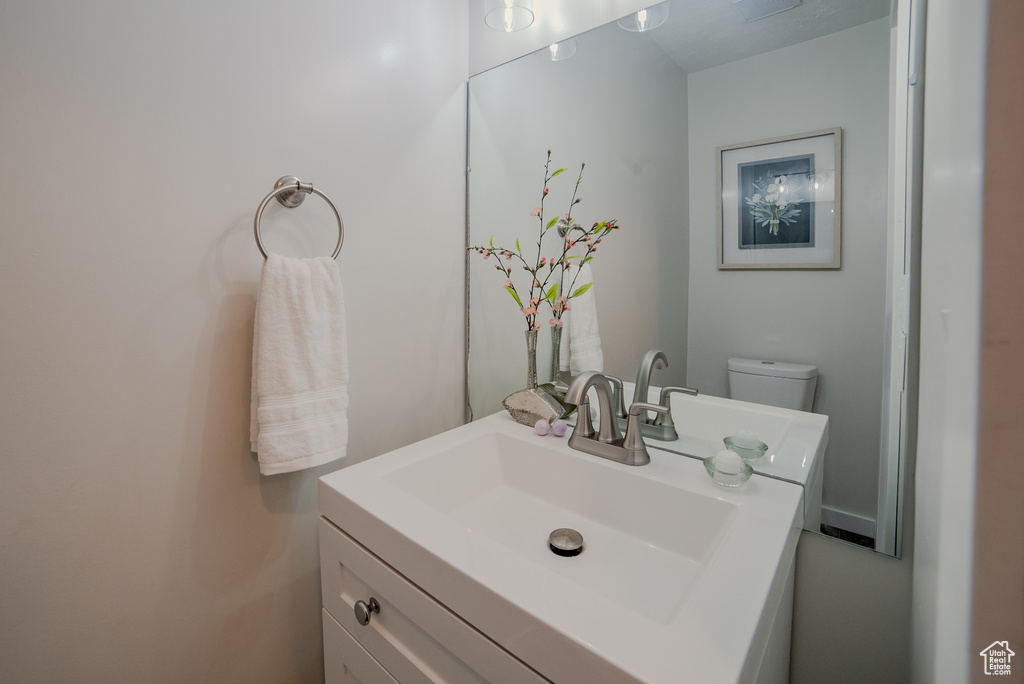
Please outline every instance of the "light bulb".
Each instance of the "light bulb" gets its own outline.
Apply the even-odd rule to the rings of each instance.
[[[564,61],[574,56],[577,50],[578,45],[576,36],[563,41],[549,45],[546,54],[546,58],[551,61]]]
[[[533,23],[534,15],[532,10],[533,0],[485,0],[485,23],[492,29],[503,32],[516,32],[529,26]]]
[[[617,22],[620,27],[626,30],[634,32],[646,32],[657,28],[663,24],[668,18],[670,10],[668,2],[663,2],[640,10],[632,13],[621,19]]]

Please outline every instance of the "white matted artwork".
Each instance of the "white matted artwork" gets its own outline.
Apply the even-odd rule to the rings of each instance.
[[[716,156],[719,195],[718,218],[718,269],[840,269],[841,225],[841,129],[837,127],[813,132],[719,147]]]

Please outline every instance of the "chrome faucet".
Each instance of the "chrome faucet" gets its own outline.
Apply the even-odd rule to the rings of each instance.
[[[655,368],[666,368],[669,364],[666,356],[662,350],[651,349],[645,354],[638,372],[636,380],[633,398],[634,402],[647,402],[649,398],[649,392],[650,378],[652,373]]]
[[[665,387],[661,390],[659,404],[665,409],[655,418],[650,420],[645,409],[637,418],[639,429],[642,434],[650,438],[662,441],[674,441],[678,439],[678,434],[675,428],[671,413],[670,395],[677,392],[697,396],[698,390],[682,387]],[[663,368],[668,366],[667,356],[660,350],[652,349],[646,353],[639,369],[634,392],[634,404],[648,401],[651,374],[655,368]]]
[[[651,461],[639,425],[640,412],[653,411],[665,414],[668,410],[665,406],[635,401],[630,407],[625,437],[620,434],[612,402],[613,390],[607,378],[596,371],[588,371],[577,376],[569,387],[565,401],[577,405],[577,423],[568,443],[571,448],[628,465],[645,465]],[[590,416],[590,406],[587,394],[592,386],[596,391],[599,407],[600,429],[595,431]]]
[[[566,393],[566,402],[577,405],[577,420],[575,429],[569,443],[571,447],[578,434],[590,440],[595,440],[605,444],[621,444],[622,437],[615,419],[611,403],[612,389],[606,377],[597,371],[587,371],[577,376],[570,385]],[[599,404],[600,432],[596,433],[591,422],[588,389],[595,387]]]

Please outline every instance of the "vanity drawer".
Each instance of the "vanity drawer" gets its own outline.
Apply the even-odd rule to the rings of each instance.
[[[321,577],[324,609],[374,658],[401,684],[448,682],[455,684],[476,684],[496,682],[541,684],[548,681],[518,660],[410,582],[326,519],[320,518]],[[354,613],[354,606],[357,601],[369,603],[372,596],[381,606],[366,626],[359,624]]]
[[[372,658],[324,608],[322,613],[325,661],[325,684],[398,684],[377,661]]]

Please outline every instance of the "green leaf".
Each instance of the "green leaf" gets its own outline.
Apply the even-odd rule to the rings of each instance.
[[[559,218],[557,215],[556,217],[552,218],[547,224],[545,228],[545,231],[549,230],[552,226],[556,224]]]
[[[551,287],[546,294],[544,298],[553,303],[556,296],[558,286],[557,282],[551,286]]]
[[[506,289],[509,293],[515,300],[521,309],[523,306],[522,301],[515,291],[510,287],[506,287]]]
[[[491,236],[489,243],[491,249],[495,248],[494,247],[493,242],[493,236]]]
[[[556,170],[551,174],[551,178],[552,178],[566,171],[568,169],[564,168],[560,168]]]
[[[515,246],[516,244],[516,249],[517,253],[521,254],[521,249],[520,244],[518,238],[516,240]]]
[[[584,285],[579,288],[573,292],[572,297],[574,298],[580,296],[588,291],[591,287],[593,283],[592,282]]]

